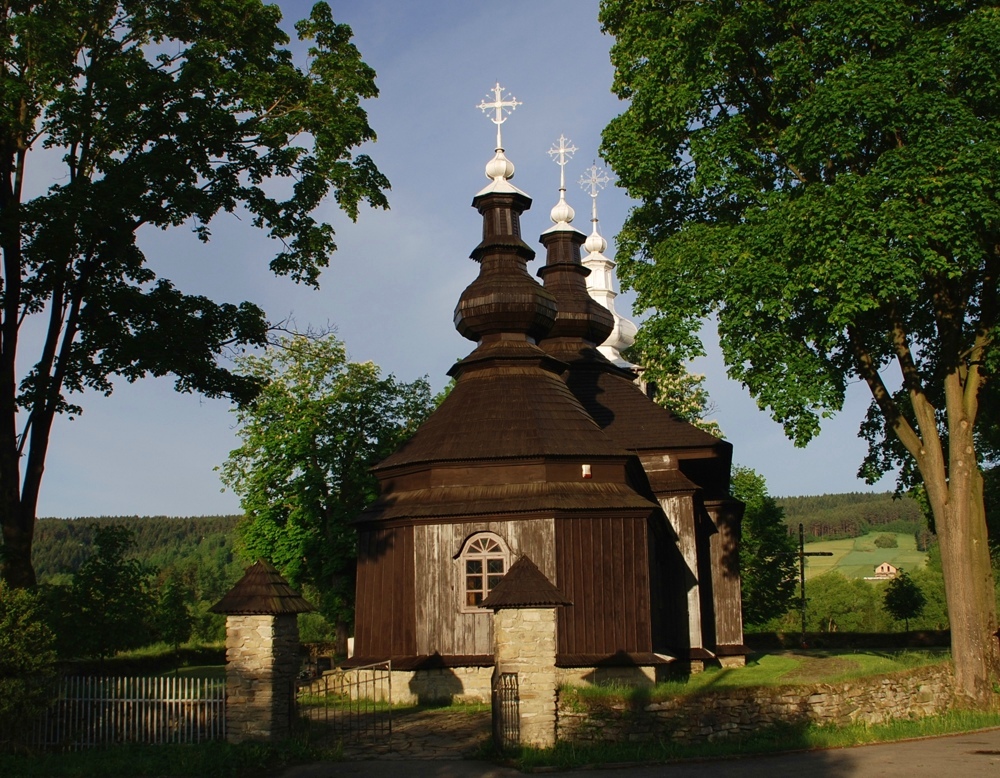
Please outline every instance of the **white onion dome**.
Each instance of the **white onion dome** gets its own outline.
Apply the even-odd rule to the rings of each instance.
[[[550,214],[551,221],[556,224],[565,223],[571,223],[575,217],[575,210],[565,201],[565,190],[561,190],[560,199],[558,203],[551,209]]]
[[[607,248],[607,242],[596,230],[596,225],[595,230],[585,241],[584,248],[589,254],[602,254]]]
[[[495,156],[486,164],[485,173],[487,178],[495,181],[508,180],[514,176],[515,168],[514,164],[506,157],[502,148],[497,148]]]

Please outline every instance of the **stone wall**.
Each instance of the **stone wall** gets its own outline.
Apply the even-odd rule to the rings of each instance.
[[[557,739],[567,741],[633,741],[663,739],[689,743],[747,734],[778,724],[803,724],[810,723],[843,725],[855,722],[878,724],[901,718],[916,718],[945,712],[955,704],[953,673],[949,665],[915,669],[892,675],[837,684],[817,684],[789,687],[712,690],[633,708],[623,705],[604,706],[595,702],[582,711],[580,703],[572,704],[571,695],[561,694],[558,712]]]
[[[288,736],[294,702],[294,683],[299,664],[297,619],[294,614],[278,615],[231,615],[227,617],[226,657],[227,661],[227,739],[233,742],[256,739],[267,740]]]
[[[425,669],[404,671],[394,670],[389,673],[364,668],[336,669],[324,672],[322,679],[313,682],[312,689],[316,694],[328,689],[337,690],[339,685],[341,693],[379,700],[389,699],[390,683],[392,703],[407,705],[436,703],[469,702],[489,703],[491,699],[491,678],[493,666]]]

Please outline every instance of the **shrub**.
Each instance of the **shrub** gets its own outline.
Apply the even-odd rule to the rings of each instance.
[[[35,592],[8,588],[0,581],[0,750],[16,750],[23,742],[23,736],[46,706],[55,674],[55,637],[43,620],[41,599]]]
[[[876,547],[884,549],[891,548],[898,548],[898,541],[895,535],[881,534],[874,539],[874,543]]]

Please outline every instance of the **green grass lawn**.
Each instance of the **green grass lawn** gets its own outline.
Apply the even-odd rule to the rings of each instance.
[[[648,702],[724,688],[798,685],[813,683],[834,683],[852,679],[885,674],[946,662],[951,657],[946,649],[891,651],[860,651],[840,650],[776,651],[753,655],[745,668],[714,668],[701,673],[661,683],[652,688],[634,687],[612,684],[599,686],[569,687],[561,693],[578,696],[580,700],[601,699],[624,702],[638,698]]]
[[[811,557],[806,560],[806,578],[809,580],[832,570],[836,570],[848,578],[865,578],[873,575],[875,567],[883,562],[887,562],[906,571],[913,571],[924,566],[926,562],[926,552],[917,551],[915,537],[909,534],[873,532],[858,538],[809,543],[804,547],[807,552],[823,551],[832,552],[832,557]],[[882,549],[875,546],[874,541],[876,537],[883,534],[895,535],[898,544],[897,548]]]

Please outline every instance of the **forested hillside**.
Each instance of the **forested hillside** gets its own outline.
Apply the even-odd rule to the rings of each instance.
[[[806,540],[828,540],[859,537],[875,530],[911,534],[917,537],[918,547],[925,551],[930,535],[924,515],[918,503],[909,496],[896,497],[890,492],[880,493],[851,493],[779,498],[777,502],[785,510],[785,519],[791,533],[797,533],[799,523],[803,523]]]
[[[190,578],[195,570],[214,571],[218,574],[209,577],[226,577],[225,572],[234,562],[233,540],[235,536],[233,530],[240,516],[221,516],[184,518],[131,516],[70,519],[41,519],[37,526],[32,560],[39,580],[45,581],[62,574],[73,574],[92,552],[94,528],[101,525],[125,525],[134,535],[133,553],[136,558],[160,570],[162,574],[177,573]]]
[[[40,583],[67,584],[85,560],[94,553],[95,527],[115,525],[128,527],[134,539],[129,555],[155,571],[155,583],[159,588],[168,582],[182,592],[194,620],[194,635],[203,640],[218,640],[224,636],[224,618],[208,612],[208,608],[222,597],[244,572],[247,563],[237,557],[234,547],[235,526],[240,516],[224,516],[180,518],[130,516],[73,519],[43,519],[38,522],[32,560]]]

